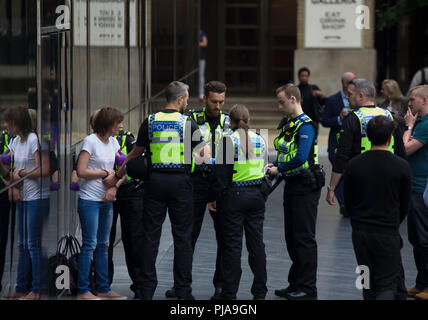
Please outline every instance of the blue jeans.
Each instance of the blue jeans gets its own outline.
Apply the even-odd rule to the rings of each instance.
[[[26,201],[17,203],[16,208],[17,223],[18,243],[19,252],[18,263],[18,270],[16,292],[26,292],[31,291],[35,293],[47,292],[48,284],[47,277],[48,261],[47,256],[42,254],[41,244],[42,228],[43,222],[49,212],[49,199]]]
[[[110,287],[108,283],[108,256],[109,238],[112,225],[113,215],[113,207],[112,203],[84,200],[79,198],[78,205],[78,210],[82,232],[82,245],[79,256],[78,265],[78,293],[85,293],[90,291],[90,286],[89,275],[92,256],[94,256],[96,286],[97,292],[101,293],[110,291]]]

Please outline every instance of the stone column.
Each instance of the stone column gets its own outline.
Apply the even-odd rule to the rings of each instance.
[[[373,82],[376,80],[377,68],[377,60],[376,51],[374,47],[375,19],[375,0],[364,0],[363,4],[369,7],[370,11],[370,29],[366,29],[362,30],[362,48],[304,48],[305,8],[305,0],[298,1],[297,38],[297,49],[295,50],[294,61],[295,83],[298,83],[297,71],[304,66],[308,67],[311,70],[310,83],[316,84],[322,89],[325,94],[330,95],[336,93],[341,87],[340,77],[343,73],[348,71],[353,72],[359,77],[366,78]]]

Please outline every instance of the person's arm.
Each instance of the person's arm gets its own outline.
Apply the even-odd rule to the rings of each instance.
[[[331,177],[327,192],[326,201],[331,205],[335,205],[336,203],[334,200],[334,190],[339,182],[350,158],[354,141],[354,135],[359,134],[360,127],[359,122],[354,113],[350,115],[344,119],[340,136],[339,145],[335,156],[335,160],[333,166]]]
[[[321,117],[321,124],[325,127],[339,129],[341,126],[341,121],[339,124],[340,116],[340,115],[335,112],[335,107],[333,99],[333,97],[331,97],[326,100],[324,111]]]
[[[96,179],[100,179],[98,178],[104,179],[108,177],[113,172],[115,171],[111,170],[94,170],[88,169],[88,165],[90,157],[90,153],[86,150],[82,150],[79,155],[77,165],[77,174],[79,178],[83,178],[87,180]]]
[[[209,195],[209,207],[211,211],[216,211],[216,201],[221,198],[225,190],[230,186],[232,182],[234,162],[234,155],[233,144],[230,138],[224,137],[218,147],[216,160],[211,177],[212,178],[212,182]]]
[[[410,167],[407,162],[405,165],[403,172],[403,177],[401,181],[400,188],[400,198],[399,202],[400,206],[400,224],[402,223],[406,216],[408,212],[409,206],[411,199],[411,171]]]
[[[413,139],[411,135],[416,121],[417,116],[412,114],[412,113],[409,108],[404,118],[407,126],[408,126],[408,130],[405,131],[403,135],[403,142],[406,153],[408,156],[411,155],[417,151],[424,146],[424,143],[421,141],[421,137],[416,136]]]
[[[199,46],[202,47],[207,47],[208,45],[208,39],[206,35],[204,34],[202,38],[202,41],[199,42]]]
[[[136,143],[131,152],[127,156],[122,166],[120,166],[115,174],[109,176],[103,180],[104,185],[108,188],[112,187],[122,178],[126,175],[126,164],[132,159],[141,155],[149,144],[148,127],[148,119],[146,119],[140,127]]]
[[[50,175],[50,167],[49,156],[47,152],[43,151],[41,153],[41,157],[40,156],[40,151],[36,151],[34,154],[35,161],[37,170],[36,170],[30,175],[26,178],[32,179],[36,179],[41,177],[39,176],[45,177]],[[13,172],[17,175],[14,177],[19,179],[22,178],[34,170],[17,169]],[[41,161],[40,163],[40,157]]]
[[[289,161],[284,163],[279,163],[278,168],[279,172],[283,173],[288,171],[299,167],[304,164],[307,160],[316,134],[315,129],[312,124],[304,124],[299,128],[299,132],[297,134],[297,152],[295,157]]]

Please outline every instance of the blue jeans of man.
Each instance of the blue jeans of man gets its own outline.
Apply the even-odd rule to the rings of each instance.
[[[101,293],[110,291],[110,287],[108,283],[108,254],[109,238],[112,225],[113,213],[113,207],[112,203],[84,200],[79,198],[78,205],[78,210],[82,232],[82,245],[79,256],[78,265],[78,293],[85,293],[90,291],[90,284],[89,277],[92,255],[94,258],[96,285],[97,292]]]
[[[47,275],[48,263],[47,256],[42,253],[42,225],[49,212],[49,199],[41,199],[43,200],[24,201],[17,203],[16,208],[18,243],[19,252],[18,263],[18,271],[16,289],[17,292],[26,292],[31,291],[35,293],[46,292],[48,287]]]

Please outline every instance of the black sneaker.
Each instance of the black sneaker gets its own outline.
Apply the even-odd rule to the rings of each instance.
[[[165,296],[168,298],[177,298],[177,296],[176,292],[175,287],[173,287],[165,292]]]
[[[265,296],[259,296],[257,295],[253,297],[253,300],[265,300]]]
[[[274,293],[277,296],[286,298],[288,293],[290,293],[294,291],[296,291],[296,289],[294,287],[290,286],[289,287],[282,289],[275,290]]]

